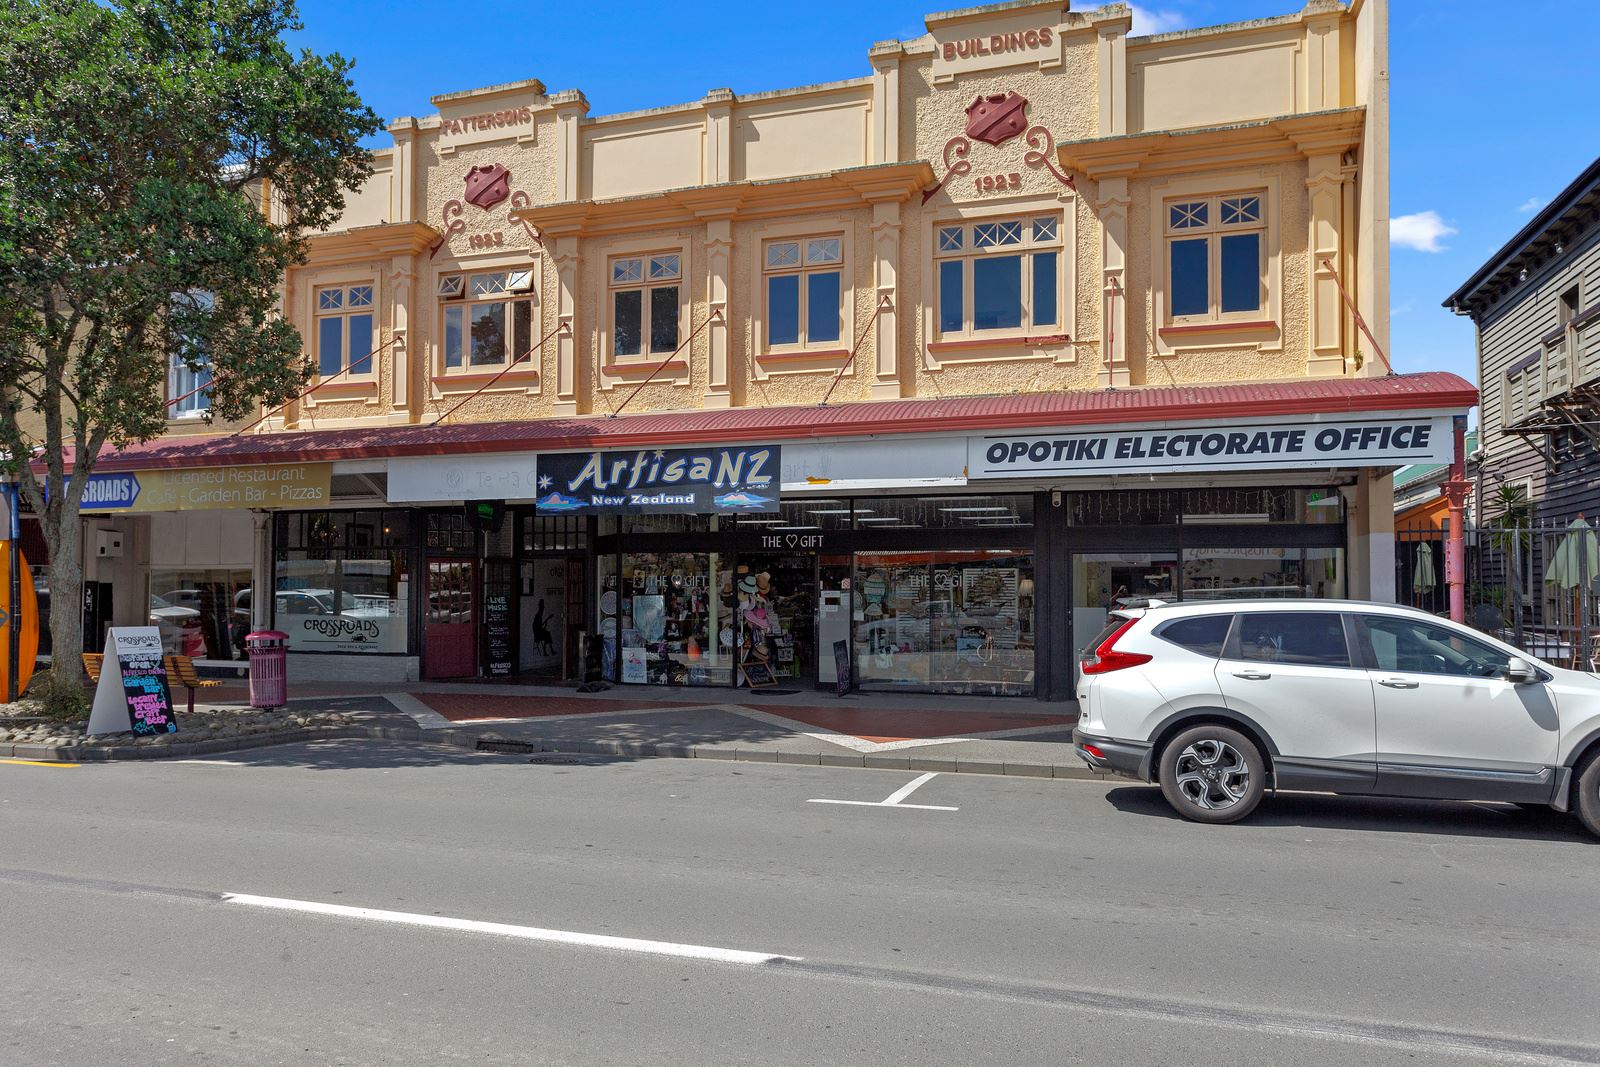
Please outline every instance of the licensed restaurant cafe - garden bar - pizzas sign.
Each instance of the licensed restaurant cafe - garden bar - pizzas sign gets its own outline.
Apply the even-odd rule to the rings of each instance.
[[[780,446],[626,451],[602,451],[540,455],[537,460],[537,510],[546,514],[651,513],[728,514],[778,511]]]
[[[90,474],[80,503],[82,512],[140,513],[189,510],[253,508],[301,508],[325,506],[328,501],[331,473],[330,463],[239,466],[176,470],[149,470]]]
[[[1120,474],[1154,472],[1390,466],[1447,461],[1452,447],[1450,416],[1431,417],[1196,426],[1021,436],[984,436],[969,439],[969,478],[1000,478],[1045,475]]]
[[[91,735],[130,732],[142,736],[177,732],[163,656],[163,645],[158,627],[114,627],[109,630],[87,733]]]

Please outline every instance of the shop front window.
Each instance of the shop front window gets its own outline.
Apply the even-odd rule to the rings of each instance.
[[[150,575],[149,621],[161,634],[164,653],[211,659],[235,659],[244,658],[244,638],[251,630],[252,574],[248,568],[154,568]]]
[[[291,652],[400,653],[407,652],[410,590],[406,553],[401,551],[350,549],[316,550],[293,549],[280,551],[276,562],[273,613],[275,627],[288,634]]]
[[[1185,549],[1183,567],[1183,600],[1275,597],[1312,598],[1342,598],[1345,594],[1344,550],[1336,547],[1211,547]]]
[[[622,556],[620,588],[601,592],[602,637],[606,636],[607,593],[614,593],[617,645],[617,679],[624,683],[695,686],[729,686],[732,682],[739,622],[735,615],[734,576],[719,553],[635,553]]]
[[[967,694],[1028,695],[1034,691],[1033,556],[1028,551],[972,550],[907,553],[866,553],[856,554],[853,605],[856,676],[862,690],[900,690]]]
[[[741,555],[733,580],[739,623],[736,638],[742,685],[754,679],[759,686],[769,677],[778,682],[806,679],[808,686],[816,661],[816,610],[817,598],[815,560],[811,555]]]

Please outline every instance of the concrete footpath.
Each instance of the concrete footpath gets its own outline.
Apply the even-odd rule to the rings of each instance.
[[[22,759],[91,760],[184,757],[327,737],[362,737],[422,741],[478,750],[733,760],[853,767],[1070,778],[1097,778],[1072,752],[1070,733],[1077,705],[1012,698],[943,696],[905,693],[853,693],[843,697],[817,691],[691,690],[630,686],[583,694],[563,687],[476,683],[411,683],[390,688],[325,684],[291,687],[291,707],[298,711],[337,711],[353,723],[347,727],[297,730],[221,740],[191,741],[180,732],[161,743],[90,749],[17,744],[0,754]],[[205,690],[207,708],[245,708],[249,697],[242,686]]]

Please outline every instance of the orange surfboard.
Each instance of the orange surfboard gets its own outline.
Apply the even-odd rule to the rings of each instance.
[[[6,654],[9,644],[11,627],[19,624],[19,666],[17,690],[19,694],[25,691],[33,673],[39,642],[39,617],[37,597],[32,576],[25,557],[19,552],[21,579],[20,587],[21,599],[20,609],[10,603],[10,552],[0,547],[0,611],[5,616],[0,623],[0,702],[4,701],[8,688],[9,662]]]

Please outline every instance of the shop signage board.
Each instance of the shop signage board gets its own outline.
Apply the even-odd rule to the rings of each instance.
[[[158,627],[113,627],[108,631],[99,679],[87,731],[89,735],[129,732],[145,736],[176,732],[177,728],[165,669],[161,636]]]
[[[324,506],[329,500],[331,464],[317,463],[95,473],[88,477],[81,499],[82,513],[140,513],[248,508],[303,508]]]
[[[542,514],[665,514],[669,513],[716,514],[778,512],[780,446],[765,445],[757,447],[713,447],[694,449],[583,452],[540,455],[537,462],[538,492],[536,507]]]
[[[535,456],[531,453],[399,457],[388,460],[387,500],[392,503],[413,503],[488,500],[526,500],[535,497]]]
[[[494,677],[508,677],[514,673],[512,630],[513,622],[511,597],[513,586],[512,562],[492,559],[484,564],[484,596],[482,612],[485,654],[484,668],[487,676]]]
[[[965,485],[968,448],[965,436],[954,435],[897,439],[808,441],[784,446],[780,471],[785,493],[802,492],[825,493],[847,490],[930,488]]]
[[[1051,434],[973,436],[968,441],[968,475],[972,480],[1044,476],[1057,477],[1168,472],[1208,472],[1230,470],[1316,469],[1371,466],[1396,467],[1414,463],[1447,462],[1454,447],[1449,415],[1408,418],[1386,417],[1198,425],[1175,424],[1158,428],[1117,429]]]

